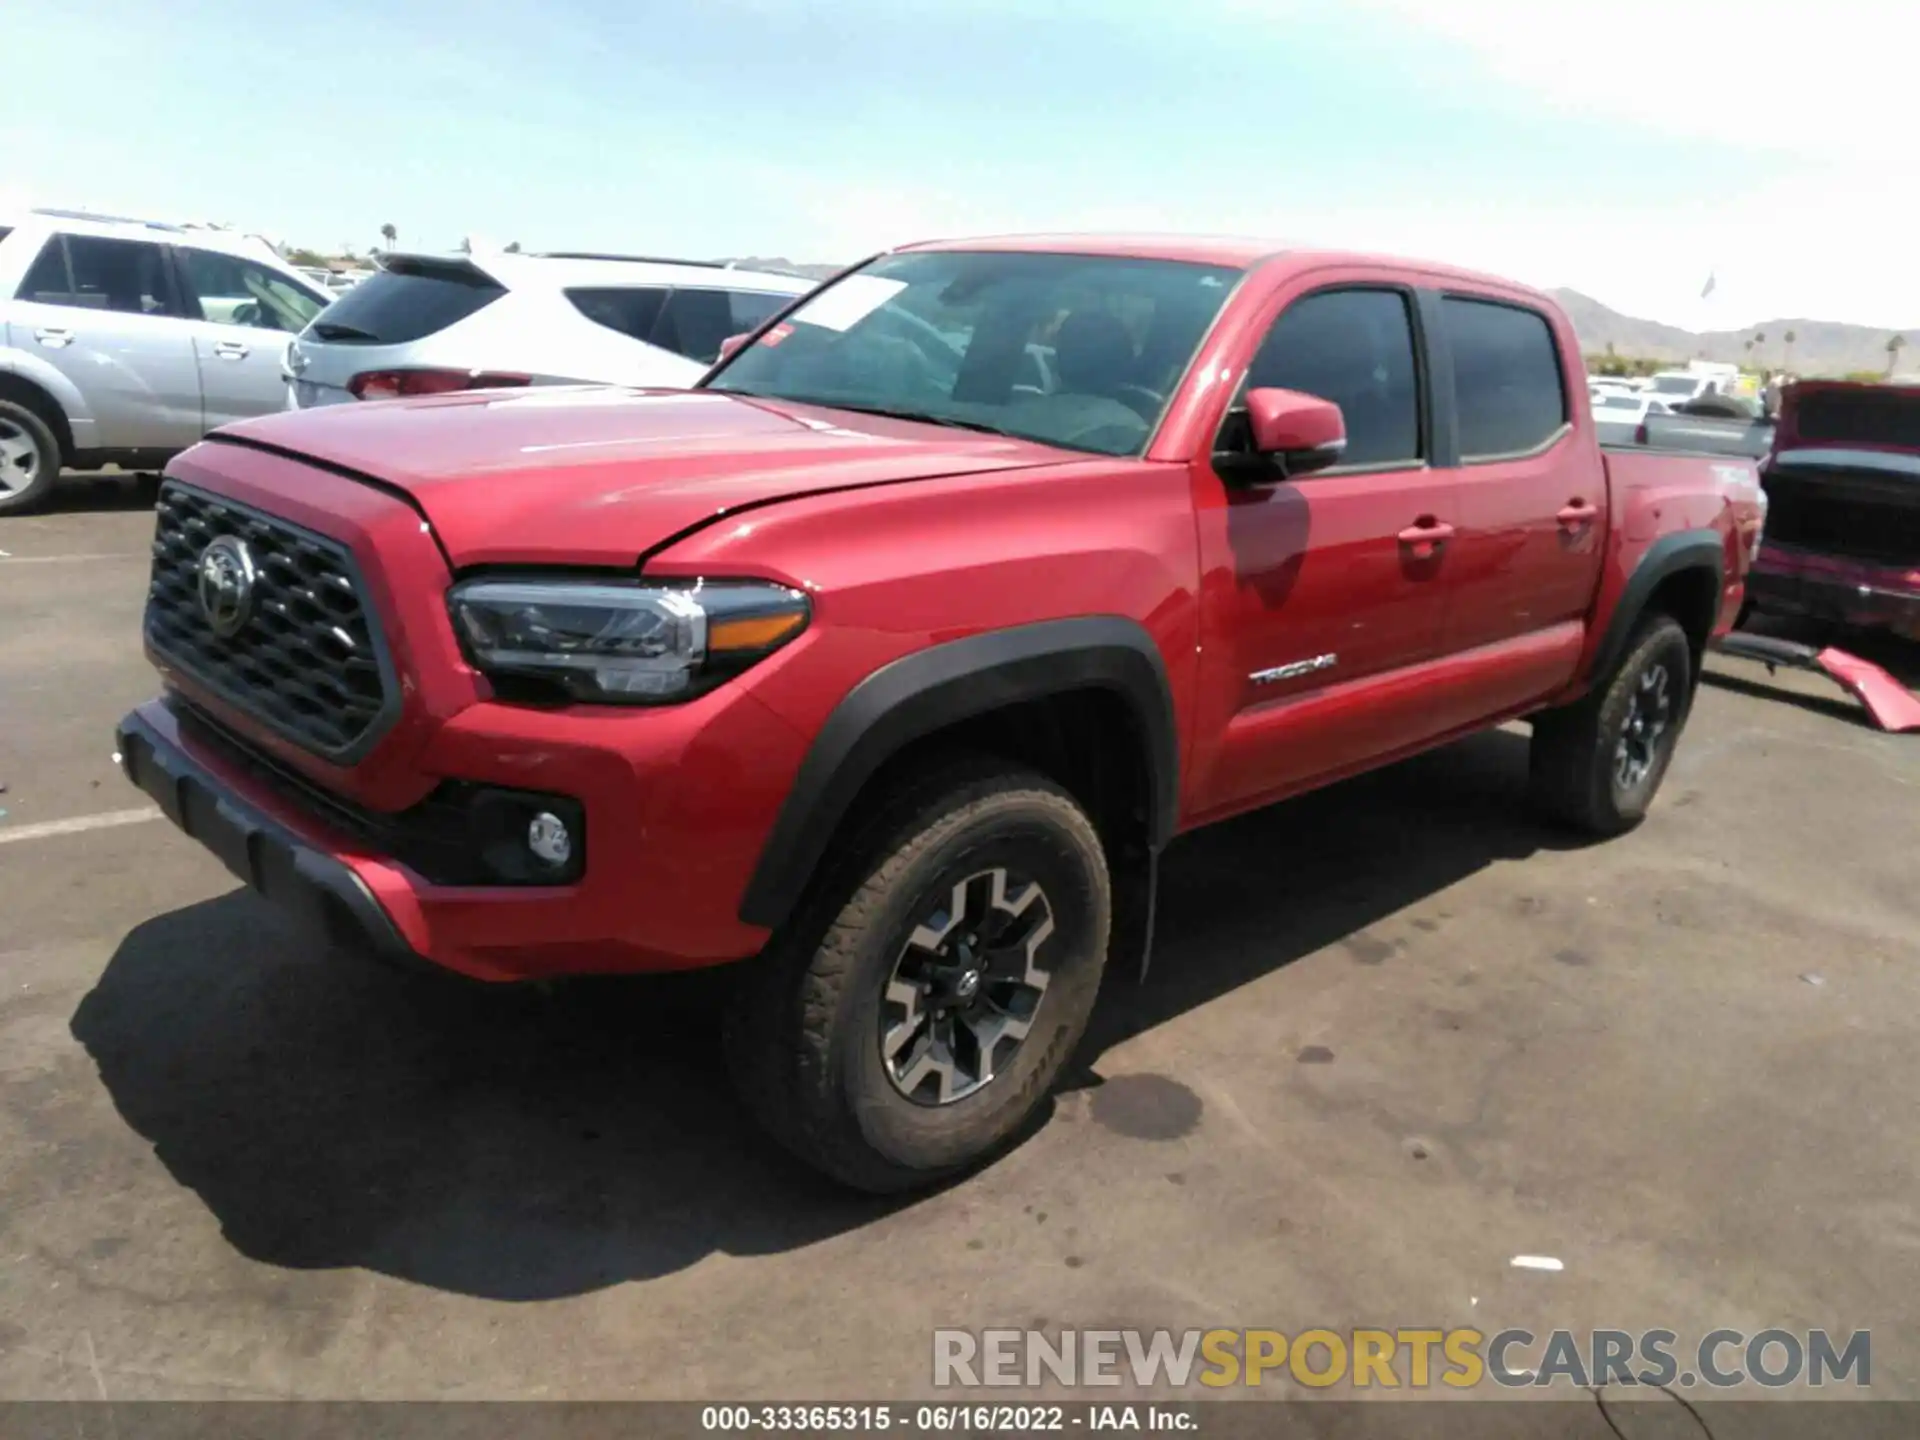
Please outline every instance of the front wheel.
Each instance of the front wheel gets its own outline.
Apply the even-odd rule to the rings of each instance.
[[[1535,717],[1531,755],[1531,789],[1536,805],[1551,818],[1601,836],[1617,835],[1641,823],[1664,777],[1689,710],[1693,687],[1691,647],[1681,626],[1669,616],[1655,615],[1644,621],[1610,680],[1579,702]]]
[[[1052,782],[1033,774],[971,764],[929,780],[879,813],[847,848],[855,862],[821,890],[796,926],[747,967],[727,1020],[728,1061],[743,1099],[774,1138],[809,1163],[855,1188],[884,1193],[933,1183],[988,1158],[1011,1141],[1047,1094],[1086,1029],[1104,966],[1111,922],[1109,877],[1099,836],[1078,803]]]
[[[45,500],[57,482],[61,463],[59,443],[44,419],[32,409],[10,400],[0,399],[0,515],[28,511]]]

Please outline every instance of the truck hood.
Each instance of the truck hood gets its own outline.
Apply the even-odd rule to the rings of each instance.
[[[598,387],[544,387],[522,392],[474,393],[280,413],[221,429],[211,441],[253,445],[358,474],[405,492],[420,507],[456,568],[495,563],[556,563],[625,566],[669,538],[746,507],[833,490],[1062,463],[1081,457],[1045,445],[986,434],[709,391],[654,391]]]
[[[1774,447],[1776,460],[1793,452],[1823,449],[1879,452],[1896,455],[1920,456],[1920,387],[1835,381],[1810,381],[1793,384],[1785,389]]]

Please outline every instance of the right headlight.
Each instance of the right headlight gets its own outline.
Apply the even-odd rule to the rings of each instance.
[[[464,650],[478,669],[492,677],[543,681],[580,700],[624,704],[668,703],[693,697],[779,648],[803,631],[811,615],[805,594],[770,582],[739,582],[672,584],[555,578],[481,579],[460,583],[449,592],[449,607]]]

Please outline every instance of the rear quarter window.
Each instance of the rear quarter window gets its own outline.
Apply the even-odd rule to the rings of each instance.
[[[1549,442],[1568,422],[1568,410],[1560,356],[1547,318],[1534,310],[1504,303],[1450,296],[1442,298],[1443,328],[1452,359],[1461,456],[1464,461],[1488,460],[1535,451]]]
[[[505,293],[504,287],[478,271],[451,265],[443,269],[379,270],[339,295],[321,315],[316,337],[324,341],[388,345],[408,343],[431,336],[473,315]]]

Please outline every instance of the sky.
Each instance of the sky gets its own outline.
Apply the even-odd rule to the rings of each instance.
[[[1122,229],[1236,234],[1453,261],[1543,286],[1570,285],[1621,311],[1698,329],[1807,317],[1920,332],[1920,16],[1907,0],[1531,0],[465,0],[331,0],[292,22],[237,0],[7,0],[0,110],[0,205],[76,205],[163,218],[227,221],[296,245],[368,248],[392,222],[404,248],[453,249],[466,235],[540,248],[846,261],[910,239],[1010,231]]]

